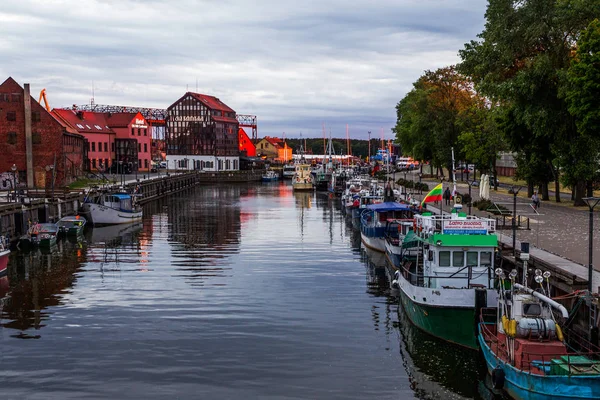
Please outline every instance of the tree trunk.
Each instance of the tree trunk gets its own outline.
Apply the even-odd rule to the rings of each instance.
[[[556,179],[555,182],[555,200],[558,204],[559,203],[561,202],[560,189],[560,184],[559,179]]]
[[[574,205],[577,206],[583,206],[586,204],[585,203],[582,199],[585,192],[586,186],[586,182],[582,180],[579,180],[576,185],[574,189],[575,194],[574,199]]]
[[[550,200],[549,199],[548,182],[543,182],[541,185],[540,189],[541,189],[542,200],[546,201]]]
[[[534,187],[533,183],[529,181],[527,183],[527,194],[528,198],[531,198],[532,194],[533,196]]]
[[[593,197],[593,184],[591,180],[586,182],[586,190],[587,192],[586,197]]]

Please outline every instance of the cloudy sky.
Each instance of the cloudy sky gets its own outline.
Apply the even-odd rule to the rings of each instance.
[[[278,0],[2,0],[0,11],[0,82],[10,75],[21,84],[29,82],[35,94],[45,87],[51,107],[90,103],[94,86],[95,103],[165,108],[189,90],[217,96],[240,114],[257,114],[259,136],[272,135],[291,137],[321,137],[323,127],[335,137],[344,137],[347,123],[352,138],[367,138],[367,131],[390,138],[396,120],[395,106],[423,71],[457,63],[457,51],[483,29],[486,0],[306,0],[302,1]]]

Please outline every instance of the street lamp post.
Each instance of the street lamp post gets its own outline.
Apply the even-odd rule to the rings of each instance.
[[[419,194],[422,194],[422,174],[423,173],[419,172]]]
[[[123,184],[123,162],[121,159],[119,162],[120,177],[120,181],[121,187]]]
[[[15,163],[11,166],[12,176],[13,174],[12,187],[14,192],[13,197],[13,198],[16,203],[17,199],[16,180],[16,172],[17,168]]]
[[[513,208],[512,229],[512,234],[513,256],[516,256],[516,201],[518,192],[521,190],[521,187],[517,188],[514,186],[512,187],[513,197]]]
[[[589,209],[589,227],[588,260],[588,294],[590,313],[591,316],[593,311],[592,311],[595,306],[591,300],[592,298],[593,282],[593,211],[600,201],[600,197],[588,197],[581,199],[585,202]],[[594,345],[598,345],[598,327],[594,325],[591,325],[591,317],[590,319],[590,340]]]

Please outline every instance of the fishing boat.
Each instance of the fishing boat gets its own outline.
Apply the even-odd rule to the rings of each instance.
[[[504,389],[512,398],[521,399],[551,400],[558,399],[600,399],[600,349],[574,332],[568,332],[568,344],[558,322],[569,317],[566,308],[547,296],[550,292],[549,282],[550,272],[535,271],[535,281],[540,287],[535,290],[527,286],[527,266],[524,270],[523,284],[514,283],[518,272],[512,269],[507,280],[503,269],[497,268],[495,273],[499,281],[498,306],[495,310],[482,309],[478,338],[493,386],[497,389]]]
[[[269,182],[278,181],[279,177],[277,173],[273,170],[267,170],[262,176],[262,182]]]
[[[57,222],[59,234],[74,236],[81,235],[87,221],[84,217],[77,215],[75,216],[67,216],[62,218]]]
[[[117,224],[130,223],[142,220],[142,208],[138,205],[136,200],[137,196],[136,191],[132,194],[126,193],[123,189],[114,191],[110,190],[101,191],[97,193],[90,192],[86,197],[80,211],[81,214],[94,225],[108,225]]]
[[[32,223],[30,226],[26,234],[19,239],[18,247],[25,250],[37,246],[49,248],[57,243],[58,229],[58,225],[53,223]]]
[[[391,221],[406,219],[412,219],[414,213],[414,209],[408,205],[391,201],[368,205],[363,211],[361,215],[361,239],[364,245],[370,249],[384,253],[385,251],[385,242],[386,232],[390,229],[395,229],[397,232],[397,225]]]
[[[283,179],[292,179],[295,173],[295,165],[293,164],[287,164],[283,166],[283,168],[282,175]]]
[[[6,274],[9,259],[10,251],[10,247],[9,249],[10,244],[8,236],[4,237],[0,237],[0,275]]]
[[[495,231],[495,220],[465,215],[457,204],[451,214],[441,215],[433,215],[428,212],[414,216],[414,235],[406,235],[402,243],[402,253],[391,266],[396,269],[392,285],[400,289],[400,301],[407,315],[413,324],[424,331],[441,339],[472,349],[477,349],[476,330],[480,308],[493,307],[497,304],[497,293],[493,288],[494,281],[493,277],[494,255],[498,245],[498,240]]]
[[[313,178],[311,172],[311,168],[309,164],[301,163],[297,163],[295,166],[295,172],[292,181],[293,191],[312,190],[313,188]]]

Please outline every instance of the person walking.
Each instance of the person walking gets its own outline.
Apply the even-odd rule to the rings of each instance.
[[[533,208],[536,210],[540,207],[540,200],[536,190],[534,192],[531,199],[532,201]]]
[[[447,187],[445,191],[444,190],[443,198],[445,201],[445,205],[449,205],[450,204],[451,194],[450,189]]]

